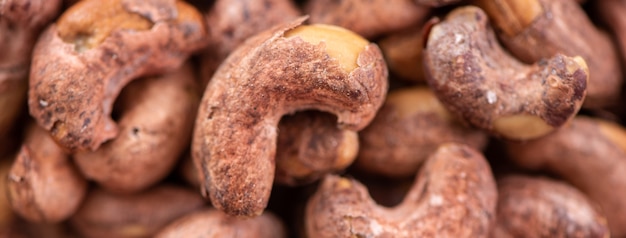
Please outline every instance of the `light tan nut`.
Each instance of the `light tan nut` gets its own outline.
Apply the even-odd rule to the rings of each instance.
[[[76,214],[70,220],[71,226],[83,237],[89,238],[102,237],[116,237],[120,238],[133,237],[153,237],[157,232],[168,224],[188,213],[201,209],[204,200],[195,192],[183,188],[164,184],[139,193],[126,195],[116,195],[99,188],[94,189],[89,192],[83,204]]]
[[[498,203],[496,223],[492,236],[501,238],[514,237],[597,237],[610,237],[608,228],[605,217],[596,211],[595,205],[581,192],[569,184],[543,177],[532,177],[520,175],[509,175],[498,180]]]
[[[42,28],[50,21],[54,18],[60,9],[61,4],[60,0],[6,0],[0,2],[0,53],[0,87],[0,107],[3,111],[0,114],[0,144],[6,144],[11,130],[13,129],[17,119],[25,107],[26,95],[28,84],[28,78],[29,66],[33,47]],[[0,155],[2,152],[2,148],[0,148]]]
[[[611,235],[615,237],[626,237],[626,180],[623,175],[626,174],[626,130],[620,126],[605,121],[583,117],[577,117],[571,123],[552,134],[540,139],[522,143],[507,143],[507,149],[510,157],[519,166],[527,169],[548,171],[562,178],[579,189],[600,206],[601,212],[606,216],[610,229]]]
[[[54,141],[46,131],[35,124],[31,124],[28,129],[27,135],[7,177],[8,187],[8,194],[13,210],[28,221],[34,222],[57,223],[65,220],[75,213],[87,192],[87,182],[75,167],[70,158]]]
[[[227,56],[247,39],[255,35],[276,25],[294,20],[301,14],[298,9],[291,0],[266,0],[262,1],[254,0],[217,0],[205,17],[209,32],[208,45],[202,54],[201,71],[203,86],[207,86],[206,85],[221,63]]]
[[[169,0],[113,0],[104,2],[96,0],[83,0],[72,6],[61,16],[57,23],[50,26],[42,35],[35,48],[31,72],[29,95],[29,110],[40,126],[50,131],[54,138],[61,146],[70,151],[87,150],[95,150],[103,143],[117,136],[119,129],[110,116],[114,101],[124,86],[138,77],[162,73],[179,68],[191,53],[205,45],[206,32],[202,17],[193,7],[181,1]]]
[[[358,157],[355,163],[356,167],[367,172],[396,178],[414,176],[427,157],[432,153],[442,144],[448,142],[463,143],[475,149],[480,150],[484,149],[488,141],[488,135],[479,130],[468,128],[455,119],[443,106],[429,89],[425,87],[414,87],[400,89],[390,92],[385,103],[369,126],[359,132],[360,148]]]
[[[274,179],[274,158],[276,153],[277,127],[281,116],[303,110],[313,109],[328,112],[337,116],[338,128],[359,131],[371,121],[382,104],[388,87],[387,79],[388,73],[379,48],[353,33],[338,27],[322,25],[300,26],[304,18],[295,21],[275,27],[248,40],[229,56],[210,81],[203,96],[196,123],[192,147],[193,158],[202,178],[202,192],[205,197],[210,197],[214,206],[230,215],[243,216],[259,216],[266,207]]]
[[[425,39],[423,35],[424,31],[421,27],[413,27],[403,31],[394,33],[393,33],[381,39],[378,43],[382,51],[390,71],[394,75],[404,80],[415,82],[425,82],[423,58],[423,47]]]
[[[476,0],[476,4],[485,10],[488,15],[493,19],[493,23],[499,31],[499,37],[510,52],[524,62],[530,63],[559,54],[582,57],[588,65],[590,74],[589,83],[587,87],[587,96],[582,107],[589,108],[599,108],[616,104],[621,89],[623,73],[619,65],[619,60],[616,48],[608,35],[595,27],[578,2],[570,0]]]
[[[452,114],[462,119],[471,125],[487,131],[493,135],[516,140],[525,140],[544,136],[568,121],[578,112],[585,97],[589,73],[584,60],[579,57],[571,58],[558,54],[548,60],[541,60],[532,65],[526,65],[509,56],[499,45],[488,23],[487,16],[480,8],[471,7],[458,8],[449,14],[444,21],[432,27],[426,45],[424,60],[428,83],[442,103]]]
[[[270,213],[265,213],[260,216],[252,218],[243,218],[231,217],[218,210],[212,209],[205,209],[205,210],[192,213],[180,218],[168,225],[154,236],[158,238],[197,237],[238,237],[261,238],[282,238],[286,237],[286,233],[284,225],[277,217]]]
[[[308,237],[486,237],[494,221],[497,196],[496,186],[488,164],[481,154],[467,146],[456,144],[447,144],[441,146],[428,160],[417,177],[413,186],[401,204],[390,208],[378,206],[370,197],[366,188],[357,181],[332,175],[327,176],[318,189],[308,202],[306,210],[306,228]]]
[[[411,26],[423,20],[427,16],[430,11],[428,7],[417,4],[411,0],[376,0],[372,1],[350,0],[337,1],[335,0],[316,0],[314,1],[308,1],[304,7],[306,14],[310,15],[310,22],[334,25],[340,26],[349,29],[366,38],[370,39],[383,34],[400,30]]]
[[[107,142],[95,151],[87,151],[76,153],[74,159],[78,167],[88,179],[94,180],[101,186],[112,191],[120,193],[130,193],[143,190],[155,184],[169,174],[182,154],[188,147],[191,140],[192,129],[200,99],[195,78],[191,66],[187,64],[177,71],[158,77],[147,78],[134,81],[125,88],[120,95],[118,107],[121,115],[118,123],[120,132],[116,138]]]
[[[342,171],[354,161],[359,150],[358,133],[352,130],[339,129],[336,125],[337,118],[331,114],[314,111],[299,112],[294,115],[287,115],[282,118],[278,126],[277,148],[275,157],[276,167],[275,181],[280,184],[295,186],[313,182],[321,178],[326,174]]]

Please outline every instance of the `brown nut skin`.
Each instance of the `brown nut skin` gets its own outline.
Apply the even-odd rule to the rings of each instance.
[[[308,1],[304,7],[306,14],[310,15],[310,23],[316,23],[327,24],[340,26],[349,29],[366,38],[371,39],[382,34],[397,31],[411,26],[425,19],[430,11],[428,7],[417,4],[410,0],[376,0],[372,1],[350,0],[337,1],[335,0],[316,0],[314,1]]]
[[[203,86],[207,86],[206,85],[221,63],[229,54],[247,39],[255,35],[276,25],[294,20],[301,15],[298,9],[291,0],[266,0],[262,1],[254,0],[217,0],[208,13],[205,14],[206,24],[208,26],[208,45],[202,54],[201,58],[202,64],[201,71]]]
[[[435,25],[431,28],[424,53],[424,61],[428,83],[442,103],[451,113],[471,125],[484,130],[495,136],[518,140],[527,140],[542,136],[561,126],[569,120],[578,112],[585,97],[589,73],[584,61],[579,57],[570,58],[559,54],[548,60],[542,60],[532,65],[525,65],[512,58],[499,46],[485,14],[480,8],[470,6],[458,8],[449,14],[444,21]]]
[[[600,206],[602,213],[606,216],[610,229],[611,235],[615,237],[626,237],[626,180],[622,178],[626,171],[626,130],[619,126],[605,121],[583,117],[576,117],[571,123],[552,134],[540,139],[522,143],[515,143],[511,142],[507,144],[508,153],[512,160],[520,167],[533,170],[543,170],[548,171],[562,178],[579,189]]]
[[[274,179],[274,159],[276,151],[277,126],[281,117],[299,110],[314,109],[331,113],[337,116],[338,128],[358,131],[365,127],[372,119],[384,100],[388,86],[387,80],[388,72],[378,47],[350,32],[340,28],[328,26],[299,26],[305,18],[301,18],[296,21],[278,26],[250,39],[228,57],[210,81],[203,96],[195,126],[192,148],[193,159],[202,179],[202,194],[211,198],[212,205],[230,215],[241,216],[256,216],[261,214],[267,204]],[[317,36],[320,44],[314,43]]]
[[[462,0],[414,0],[416,3],[433,7],[439,7],[446,6],[462,2]]]
[[[532,177],[520,175],[509,175],[497,180],[498,192],[497,221],[491,237],[503,238],[512,237],[590,237],[610,237],[609,230],[605,218],[594,208],[594,204],[581,192],[569,184],[543,177]]]
[[[67,219],[78,209],[87,191],[87,182],[75,167],[70,158],[54,141],[46,131],[35,124],[31,124],[21,148],[8,174],[8,194],[13,210],[28,221],[35,222],[56,223]]]
[[[363,130],[359,132],[360,150],[355,165],[358,169],[371,173],[396,178],[414,176],[427,157],[432,153],[442,144],[449,142],[463,143],[477,150],[484,149],[488,141],[487,134],[479,130],[466,127],[453,117],[443,106],[429,89],[425,87],[413,87],[395,90],[389,93],[386,101],[372,122]]]
[[[201,209],[203,205],[203,199],[196,192],[177,186],[163,184],[139,193],[124,195],[113,194],[103,189],[97,188],[89,192],[83,204],[74,216],[69,220],[71,225],[82,237],[91,238],[104,238],[117,237],[121,238],[132,237],[153,237],[157,232],[168,224],[188,213]]]
[[[423,61],[424,30],[420,27],[413,27],[404,31],[392,33],[378,41],[380,47],[390,71],[394,75],[404,80],[415,82],[425,82],[424,67]]]
[[[55,17],[60,8],[61,0],[7,0],[0,2],[0,53],[0,96],[0,108],[2,108],[2,113],[0,113],[0,143],[5,144],[10,130],[24,108],[26,99],[26,94],[28,87],[28,75],[32,49],[41,30],[45,25]]]
[[[0,237],[2,237],[3,232],[8,232],[12,226],[13,222],[17,218],[17,214],[13,212],[8,196],[8,182],[7,180],[9,172],[13,162],[13,160],[9,158],[4,158],[0,157]]]
[[[306,214],[306,228],[308,237],[487,237],[494,221],[497,197],[496,185],[488,163],[480,153],[464,145],[449,143],[441,146],[428,160],[416,178],[413,186],[401,204],[391,208],[381,207],[374,202],[363,185],[355,180],[330,175],[325,178],[316,192],[307,203]]]
[[[116,193],[131,193],[143,190],[153,185],[168,175],[175,165],[181,155],[188,147],[191,140],[192,129],[200,99],[191,65],[187,64],[176,71],[161,76],[142,79],[134,81],[124,88],[119,97],[119,108],[121,116],[118,122],[120,132],[116,138],[103,144],[95,151],[85,151],[74,154],[74,159],[78,167],[87,178],[96,181],[99,185]]]
[[[593,5],[596,10],[597,14],[596,15],[598,20],[602,21],[602,23],[609,27],[610,31],[614,36],[616,40],[617,46],[620,50],[621,55],[622,69],[626,68],[626,15],[622,13],[626,12],[626,1],[616,0],[606,0],[604,1],[593,1]]]
[[[494,24],[499,30],[499,36],[502,42],[513,55],[527,63],[535,62],[543,58],[551,57],[556,54],[562,54],[570,56],[581,56],[588,65],[591,74],[583,107],[588,108],[600,108],[610,106],[616,103],[621,91],[623,76],[617,49],[607,34],[596,28],[577,1],[567,0],[508,0],[504,1],[478,0],[477,4],[484,9],[490,17],[495,18]],[[514,15],[522,20],[514,28],[505,21],[498,21],[498,18],[508,18]],[[506,6],[518,6],[521,8],[512,10],[522,11],[518,13],[507,11]]]
[[[110,117],[114,101],[124,86],[134,79],[147,74],[157,74],[179,68],[191,53],[205,45],[206,32],[201,15],[191,6],[181,1],[168,0],[158,1],[119,0],[102,2],[95,0],[79,1],[65,12],[57,23],[50,26],[42,35],[35,48],[30,78],[29,103],[30,114],[35,118],[39,125],[50,131],[56,141],[66,149],[73,152],[79,150],[95,150],[104,142],[117,136],[119,129]]]
[[[201,211],[195,212],[184,216],[180,218],[168,225],[156,234],[155,238],[201,237],[221,237],[226,238],[231,237],[268,238],[287,238],[284,224],[274,215],[267,212],[258,217],[242,219],[235,217],[231,217],[220,211],[215,209],[206,209]]]
[[[341,171],[353,163],[359,150],[359,144],[357,132],[351,130],[339,129],[336,125],[337,118],[330,114],[316,111],[307,111],[284,116],[278,126],[278,133],[276,155],[275,159],[276,163],[275,182],[281,184],[295,186],[313,182],[321,178],[326,174]]]

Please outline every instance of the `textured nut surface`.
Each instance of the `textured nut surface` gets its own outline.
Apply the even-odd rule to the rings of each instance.
[[[480,153],[466,146],[457,144],[444,144],[428,160],[416,178],[413,186],[401,204],[391,208],[378,206],[370,197],[366,188],[357,181],[332,175],[326,177],[316,192],[307,203],[306,214],[306,228],[308,237],[487,237],[495,217],[497,194],[495,182],[488,164]]]
[[[305,19],[301,19],[274,28],[250,39],[229,56],[210,81],[201,103],[196,124],[192,146],[194,160],[202,179],[202,193],[210,197],[215,207],[231,215],[246,216],[260,215],[267,204],[274,178],[274,161],[277,133],[276,129],[281,117],[299,110],[316,109],[336,115],[338,126],[343,129],[360,130],[370,122],[383,101],[387,90],[387,71],[379,49],[353,33],[336,27],[320,26],[301,29],[295,28]],[[348,51],[355,48],[359,51]]]

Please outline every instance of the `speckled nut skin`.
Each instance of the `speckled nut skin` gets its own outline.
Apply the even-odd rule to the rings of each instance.
[[[75,167],[70,158],[54,141],[45,130],[32,123],[29,128],[25,139],[7,177],[9,200],[14,211],[27,220],[32,222],[47,223],[56,223],[67,219],[77,211],[87,192],[87,182]]]
[[[497,180],[498,192],[498,203],[496,224],[493,231],[492,237],[497,238],[530,237],[569,237],[592,238],[606,238],[610,237],[609,231],[605,217],[596,211],[595,205],[582,193],[574,187],[566,183],[542,177],[533,177],[518,175],[509,175]]]
[[[626,130],[615,124],[597,119],[582,117],[576,117],[571,123],[552,134],[540,139],[522,143],[515,143],[511,142],[507,144],[507,150],[510,157],[519,166],[526,169],[548,171],[562,178],[579,189],[600,206],[602,213],[606,216],[610,229],[611,235],[615,237],[626,237],[626,181],[623,176],[626,172]]]
[[[304,12],[310,16],[310,22],[315,23],[335,25],[340,26],[355,32],[364,37],[370,39],[383,34],[400,30],[411,26],[421,21],[426,18],[430,11],[428,7],[417,4],[411,0],[374,0],[370,1],[352,0],[345,0],[341,1],[331,0],[316,0],[314,1],[308,1],[304,7]]]
[[[355,164],[358,169],[375,174],[398,178],[414,176],[427,157],[432,153],[442,144],[449,142],[463,143],[477,150],[482,150],[487,145],[488,139],[487,134],[479,130],[466,127],[453,117],[441,104],[433,93],[427,87],[413,87],[391,91],[388,95],[387,99],[373,121],[363,130],[359,132],[360,150]]]
[[[532,65],[525,65],[512,58],[500,47],[488,23],[487,15],[478,7],[460,7],[449,14],[445,20],[433,26],[429,34],[424,55],[424,59],[427,81],[444,106],[453,114],[471,125],[503,138],[518,140],[527,140],[543,136],[561,126],[573,117],[579,110],[585,97],[589,73],[584,60],[579,57],[568,57],[558,54],[549,59],[540,61]]]
[[[205,209],[205,210],[192,213],[178,219],[167,226],[154,236],[157,238],[201,237],[222,237],[226,238],[231,237],[264,238],[283,238],[287,237],[284,225],[275,215],[267,212],[257,217],[243,219],[235,217],[231,217],[220,211],[215,209]]]
[[[114,101],[124,86],[140,76],[157,74],[179,68],[191,53],[205,45],[206,32],[202,16],[191,6],[182,1],[168,0],[114,0],[108,1],[89,0],[78,2],[66,11],[62,16],[43,33],[35,48],[31,71],[28,103],[31,116],[35,118],[39,125],[50,131],[54,138],[61,146],[70,151],[85,150],[95,150],[104,142],[117,136],[119,129],[110,116]]]
[[[13,125],[24,108],[24,104],[28,87],[28,74],[33,47],[42,28],[57,15],[61,4],[61,0],[5,0],[0,2],[0,53],[0,96],[0,107],[3,111],[0,114],[0,144],[6,144],[5,140]]]
[[[89,192],[82,206],[69,221],[71,225],[81,237],[90,238],[101,238],[152,237],[161,229],[175,220],[191,212],[201,209],[203,205],[203,199],[195,192],[184,188],[171,185],[164,184],[139,193],[124,195],[116,195],[100,188],[96,188]]]
[[[332,115],[315,111],[306,111],[284,116],[279,123],[276,156],[276,168],[275,181],[280,184],[295,186],[313,182],[321,178],[326,174],[340,171],[352,164],[356,157],[359,149],[358,135],[356,131],[337,128],[337,118]]]
[[[304,17],[290,23],[277,26],[250,39],[231,54],[223,63],[209,83],[203,97],[196,122],[192,147],[194,161],[202,179],[202,195],[210,198],[214,206],[230,215],[241,216],[256,216],[261,214],[266,207],[274,180],[277,128],[280,119],[283,115],[302,110],[314,109],[331,113],[337,116],[337,126],[342,129],[355,130],[363,129],[373,118],[383,102],[388,88],[387,80],[388,72],[378,47],[353,33],[337,27],[317,25],[313,26],[300,26]]]
[[[596,28],[578,2],[570,0],[478,0],[477,4],[493,19],[493,24],[499,31],[498,36],[509,51],[523,62],[532,63],[542,59],[551,57],[557,53],[569,56],[579,56],[583,58],[589,67],[590,76],[587,88],[587,96],[582,107],[589,108],[600,108],[617,104],[623,79],[623,73],[619,64],[618,51],[608,34]]]
[[[316,192],[307,203],[306,214],[306,228],[308,237],[488,237],[491,227],[494,222],[497,197],[496,185],[488,164],[480,153],[466,146],[458,144],[445,144],[440,147],[428,160],[417,177],[413,186],[401,204],[391,208],[378,206],[369,195],[366,187],[354,180],[331,175],[325,178]]]
[[[203,84],[205,86],[221,63],[228,55],[248,38],[279,24],[295,20],[301,13],[291,0],[217,0],[214,4],[205,17],[209,35],[208,39],[208,45],[202,54],[201,72]]]
[[[120,94],[119,101],[120,118],[118,122],[120,132],[117,137],[107,142],[95,151],[85,151],[74,154],[74,159],[78,167],[87,178],[94,180],[101,186],[117,193],[129,193],[141,191],[153,185],[168,175],[175,165],[181,155],[188,147],[191,140],[192,129],[200,99],[195,78],[191,66],[187,64],[176,71],[161,76],[136,80],[129,84]]]

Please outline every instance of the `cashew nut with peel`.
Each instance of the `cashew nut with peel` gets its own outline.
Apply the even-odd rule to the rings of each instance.
[[[329,112],[337,116],[338,126],[343,129],[360,130],[370,122],[382,104],[387,90],[387,70],[379,48],[354,33],[341,28],[322,25],[300,26],[305,17],[289,23],[277,26],[250,39],[231,54],[217,71],[207,87],[199,109],[192,146],[194,162],[199,171],[202,182],[201,190],[204,196],[209,196],[214,206],[230,215],[243,216],[256,216],[262,213],[267,204],[274,178],[274,158],[276,151],[277,126],[282,116],[299,110],[314,109]]]
[[[307,203],[306,214],[306,229],[308,237],[487,237],[495,219],[497,196],[495,181],[488,164],[480,153],[469,147],[458,144],[444,144],[430,156],[418,175],[413,186],[401,204],[391,208],[378,206],[369,195],[367,189],[357,181],[332,175],[327,176],[316,192]]]
[[[584,60],[580,57],[571,58],[558,54],[547,60],[542,60],[532,65],[526,65],[514,59],[500,47],[487,21],[488,17],[482,10],[476,7],[463,7],[455,10],[448,15],[445,20],[431,28],[426,45],[424,60],[428,82],[437,96],[449,111],[475,127],[485,130],[494,135],[510,139],[525,140],[543,136],[566,123],[578,112],[585,97],[589,72]]]

